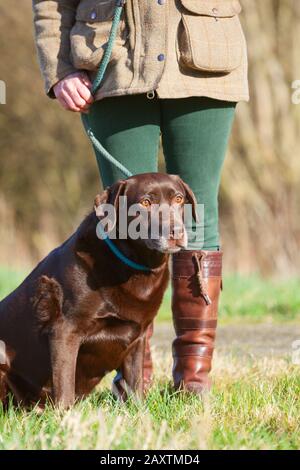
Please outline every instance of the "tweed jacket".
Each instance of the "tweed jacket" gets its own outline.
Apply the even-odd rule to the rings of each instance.
[[[127,0],[124,7],[110,61],[102,84],[95,99],[118,95],[143,93],[155,90],[159,98],[176,98],[194,96],[204,96],[229,101],[249,100],[247,73],[247,47],[239,17],[241,6],[238,0]],[[78,70],[86,70],[93,79],[106,46],[112,21],[116,0],[33,0],[35,36],[41,70],[44,78],[46,91],[49,96],[54,97],[52,86],[69,74]]]

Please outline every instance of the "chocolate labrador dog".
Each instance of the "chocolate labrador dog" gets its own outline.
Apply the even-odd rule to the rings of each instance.
[[[123,377],[129,389],[138,395],[142,395],[142,369],[145,331],[158,312],[168,280],[168,255],[186,246],[186,234],[183,217],[183,207],[185,203],[192,204],[194,217],[196,217],[195,198],[191,190],[178,176],[155,173],[146,173],[119,181],[96,197],[94,209],[83,221],[75,233],[60,246],[49,253],[26,278],[21,285],[0,303],[0,345],[2,349],[0,369],[0,400],[5,402],[8,392],[12,393],[16,402],[26,406],[37,403],[43,405],[47,396],[56,404],[65,407],[72,405],[76,399],[86,396],[100,381],[106,373],[118,368],[122,368]],[[128,207],[135,203],[149,215],[153,205],[165,205],[179,208],[180,221],[172,219],[168,237],[162,235],[154,240],[147,238],[124,238],[118,237],[110,241],[125,258],[146,268],[129,265],[114,252],[108,242],[97,235],[99,219],[103,220],[105,204],[110,204],[118,210],[121,195],[126,197]],[[180,236],[174,237],[175,224],[179,225]],[[160,216],[159,225],[163,222]],[[136,218],[131,215],[131,221]]]

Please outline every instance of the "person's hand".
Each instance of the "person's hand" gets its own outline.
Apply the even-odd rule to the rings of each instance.
[[[91,93],[92,84],[88,77],[87,73],[81,72],[76,72],[69,75],[63,79],[58,82],[53,88],[54,93],[57,99],[64,109],[75,112],[80,112],[87,113],[90,106],[93,101],[93,97]]]

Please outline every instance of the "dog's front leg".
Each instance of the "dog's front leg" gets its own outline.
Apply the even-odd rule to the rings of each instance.
[[[120,377],[115,383],[113,388],[113,392],[121,401],[125,401],[128,397],[133,395],[142,400],[143,394],[143,361],[144,355],[145,339],[142,337],[137,340],[133,346],[130,351],[124,359],[121,367],[120,368]]]
[[[80,345],[80,338],[74,331],[73,327],[67,321],[62,321],[55,325],[50,337],[50,346],[52,370],[52,378],[53,396],[55,404],[61,407],[66,408],[74,404],[75,398],[75,387],[76,365],[79,347]]]

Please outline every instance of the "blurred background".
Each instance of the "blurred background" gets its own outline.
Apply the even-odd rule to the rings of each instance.
[[[253,272],[280,277],[295,276],[300,265],[300,215],[299,211],[300,187],[300,105],[292,104],[292,82],[300,78],[299,46],[300,42],[300,0],[242,0],[243,12],[241,17],[248,43],[251,103],[240,103],[223,176],[220,197],[221,227],[222,242],[225,253],[225,267],[227,271],[248,274]],[[0,4],[0,77],[7,85],[7,105],[0,105],[0,164],[0,264],[20,267],[33,265],[52,248],[64,240],[76,227],[82,218],[92,207],[94,197],[101,187],[93,151],[82,129],[80,117],[62,110],[55,101],[45,97],[34,45],[31,6],[31,0],[11,0]],[[163,159],[160,153],[160,169],[164,170]]]

